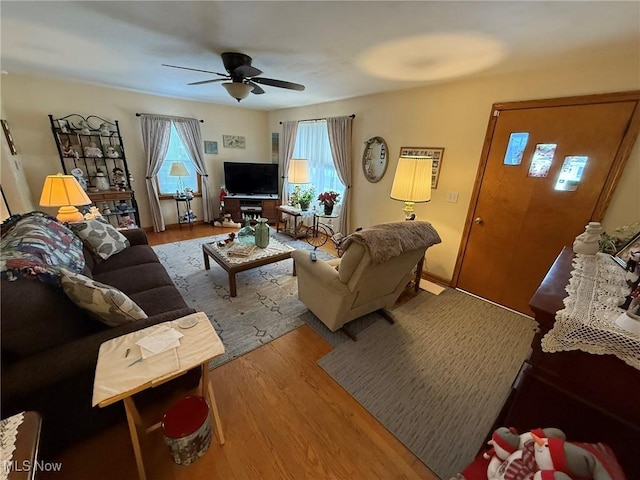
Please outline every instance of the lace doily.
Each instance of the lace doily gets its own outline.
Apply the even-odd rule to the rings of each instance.
[[[15,447],[18,428],[23,423],[24,417],[24,411],[1,421],[0,422],[0,460],[2,463],[0,470],[0,480],[6,480],[11,469],[6,467],[6,462],[11,461]]]
[[[573,262],[573,269],[569,283],[566,287],[568,295],[564,300],[565,308],[557,312],[554,327],[542,338],[542,350],[547,353],[572,350],[580,350],[594,354],[612,354],[631,366],[640,370],[640,336],[621,329],[614,323],[618,316],[625,311],[617,306],[623,303],[630,290],[625,281],[625,272],[609,255],[601,253],[594,255],[577,255]]]

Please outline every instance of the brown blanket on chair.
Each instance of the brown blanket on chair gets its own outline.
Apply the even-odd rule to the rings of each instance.
[[[352,241],[364,245],[368,250],[374,263],[381,263],[406,251],[422,248],[426,248],[441,242],[439,235],[430,223],[418,221],[405,221],[381,224],[373,226],[354,233],[345,238],[341,248],[346,249]]]

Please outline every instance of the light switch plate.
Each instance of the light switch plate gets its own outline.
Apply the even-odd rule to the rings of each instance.
[[[459,192],[450,192],[452,191],[448,192],[447,191],[446,202],[453,203],[457,203],[459,194]]]

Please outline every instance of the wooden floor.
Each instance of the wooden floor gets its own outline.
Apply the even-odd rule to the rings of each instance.
[[[302,326],[268,344],[211,371],[210,378],[216,397],[227,442],[221,446],[215,439],[204,457],[191,466],[177,466],[171,460],[159,430],[148,435],[143,442],[143,454],[149,480],[200,479],[248,480],[259,479],[415,479],[438,480],[435,475],[317,365],[316,361],[330,351],[332,347],[307,326]],[[62,462],[62,472],[57,474],[40,472],[38,479],[136,479],[137,474],[126,422],[123,421],[80,445],[75,446],[54,459],[41,460]],[[161,234],[149,234],[150,243],[156,244],[215,234],[210,226],[196,226],[192,232],[169,231]]]

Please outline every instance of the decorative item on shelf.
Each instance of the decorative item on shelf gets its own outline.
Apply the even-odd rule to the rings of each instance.
[[[90,127],[87,121],[83,119],[78,122],[78,125],[80,129],[80,134],[85,135],[90,135],[91,133]],[[89,155],[84,155],[87,156],[91,156]]]
[[[595,255],[599,250],[599,246],[600,236],[602,232],[602,228],[600,222],[589,222],[589,224],[585,226],[585,231],[576,237],[573,243],[573,250],[575,254]]]
[[[169,173],[169,177],[170,176],[178,177],[177,182],[176,196],[180,197],[184,197],[184,185],[181,177],[188,177],[189,173],[184,163],[182,162],[172,162]]]
[[[267,223],[268,219],[261,217],[257,219],[257,223],[255,229],[255,245],[261,248],[265,248],[269,245],[270,234],[269,227]]]
[[[124,172],[120,167],[115,167],[112,171],[114,184],[120,191],[125,191],[127,187],[126,177]]]
[[[71,170],[71,173],[76,179],[83,189],[83,190],[87,191],[88,187],[87,182],[83,175],[83,171],[79,168],[75,168]]]
[[[79,154],[78,153],[73,147],[68,140],[65,143],[60,145],[61,150],[64,157],[75,158],[79,158]]]
[[[112,146],[107,146],[106,149],[105,156],[109,158],[118,158],[121,156],[120,155],[116,149]]]
[[[84,155],[85,157],[96,158],[102,158],[103,154],[100,148],[97,147],[95,142],[90,142],[89,146],[84,147]]]
[[[186,188],[185,189],[185,197],[190,200],[194,198],[193,188],[188,187]]]
[[[243,228],[237,233],[238,241],[242,243],[255,243],[255,229],[251,226],[249,217],[245,215],[244,220],[245,224]]]
[[[304,189],[303,189],[298,185],[296,185],[293,192],[290,197],[290,201],[291,205],[304,211],[307,211],[314,197],[315,191],[314,186]]]
[[[334,206],[339,202],[339,198],[340,194],[334,191],[328,191],[320,194],[317,199],[324,209],[324,215],[332,215]]]
[[[130,210],[131,209],[130,205],[125,201],[127,200],[120,200],[116,207],[120,212],[126,212]]]
[[[108,122],[104,122],[99,126],[100,135],[105,136],[110,136],[112,132],[111,133],[111,128]]]
[[[129,229],[136,228],[136,225],[134,221],[128,214],[123,214],[120,218],[118,227],[124,229]]]
[[[431,187],[432,161],[430,157],[420,156],[401,156],[398,161],[390,195],[392,199],[404,202],[405,220],[414,220],[416,216],[414,209],[414,203],[429,202],[431,198]]]
[[[102,170],[98,169],[95,177],[96,185],[97,188],[102,191],[105,191],[110,189],[110,185],[109,180],[105,173]]]
[[[56,218],[61,222],[77,222],[83,220],[83,215],[75,206],[90,205],[91,201],[74,176],[58,174],[46,176],[39,204],[40,206],[51,207],[59,207],[58,213]]]
[[[84,212],[84,218],[85,220],[98,219],[98,218],[102,219],[102,215],[99,209],[95,206],[91,206],[85,214]]]
[[[192,211],[194,210],[189,209],[186,213],[182,215],[179,219],[180,223],[189,223],[195,221],[197,218],[196,214]]]
[[[103,215],[107,215],[112,213],[110,208],[107,202],[102,202],[101,205],[101,212]]]

